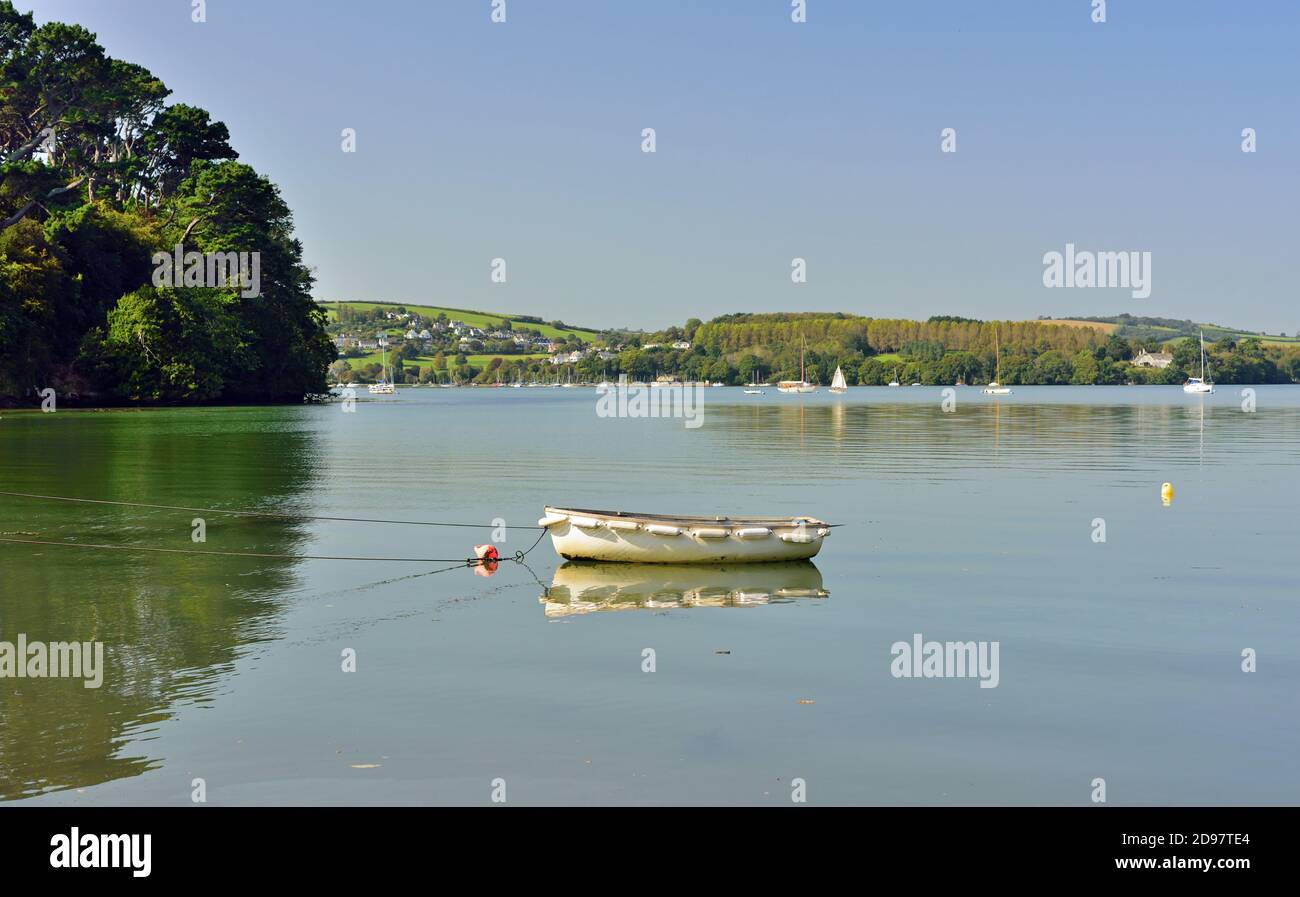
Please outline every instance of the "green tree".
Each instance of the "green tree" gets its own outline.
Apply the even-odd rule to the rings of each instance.
[[[1069,382],[1078,385],[1091,385],[1099,382],[1100,370],[1098,363],[1092,352],[1085,350],[1081,350],[1072,357],[1073,372]]]
[[[102,347],[115,371],[114,381],[120,398],[167,402],[215,400],[223,394],[227,361],[241,353],[238,318],[223,291],[204,289],[159,290],[152,287],[143,287],[122,297],[108,317],[108,330]]]
[[[325,331],[325,315],[310,296],[312,280],[292,231],[292,217],[274,185],[237,159],[226,127],[195,106],[167,105],[168,88],[142,66],[110,58],[85,28],[54,21],[38,27],[7,0],[0,0],[0,394],[12,394],[33,376],[64,391],[132,400],[181,401],[225,400],[281,401],[324,390],[325,370],[336,355]],[[169,252],[180,242],[188,251],[258,253],[262,284],[259,296],[242,296],[239,288],[216,290],[154,280],[153,252]],[[174,347],[146,345],[151,333],[181,341]],[[207,338],[193,329],[204,322],[216,328]],[[60,280],[56,293],[45,289]]]
[[[874,358],[867,358],[860,363],[858,371],[858,381],[861,385],[882,386],[887,384],[892,379],[892,369]]]
[[[1073,376],[1073,366],[1069,357],[1059,350],[1053,349],[1043,353],[1034,361],[1033,370],[1034,382],[1047,385],[1069,384]]]

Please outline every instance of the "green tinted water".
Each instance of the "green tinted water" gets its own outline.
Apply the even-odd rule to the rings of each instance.
[[[956,412],[943,413],[938,389],[853,389],[844,397],[708,390],[703,423],[598,418],[591,390],[408,390],[344,413],[341,406],[3,414],[0,418],[0,490],[203,507],[247,508],[320,515],[534,524],[545,503],[686,513],[810,514],[841,523],[811,569],[610,572],[563,569],[548,544],[489,578],[428,565],[191,556],[0,543],[0,640],[100,640],[107,651],[102,688],[71,679],[0,679],[0,797],[44,802],[186,804],[201,777],[210,803],[489,803],[493,778],[505,779],[510,803],[790,803],[790,779],[805,779],[810,803],[1088,803],[1093,777],[1107,778],[1109,803],[1295,803],[1300,633],[1294,539],[1300,388],[1259,387],[1256,413],[1242,413],[1237,387],[1202,400],[1169,388],[1020,388],[1003,400],[959,389]],[[490,531],[257,519],[0,497],[0,538],[282,554],[462,557]],[[899,679],[890,674],[892,644],[923,638],[1000,642],[999,686],[982,690],[974,679]],[[536,533],[515,531],[503,549],[527,549]],[[1258,673],[1240,671],[1245,648],[1258,652]],[[202,516],[207,542],[192,542],[193,518]],[[356,651],[356,673],[341,671],[344,651]],[[1164,480],[1177,490],[1168,508],[1158,498]],[[1093,542],[1094,519],[1105,518],[1106,542]]]

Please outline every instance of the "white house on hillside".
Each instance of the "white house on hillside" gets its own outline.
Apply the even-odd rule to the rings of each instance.
[[[1133,358],[1132,363],[1136,366],[1152,367],[1161,369],[1166,368],[1172,363],[1173,358],[1172,354],[1166,353],[1152,353],[1144,351]]]

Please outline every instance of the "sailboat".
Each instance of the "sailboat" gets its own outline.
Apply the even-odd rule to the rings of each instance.
[[[1000,346],[999,335],[995,327],[995,378],[981,391],[986,395],[1008,395],[1012,392],[1008,387],[1004,387],[999,383],[1000,373]]]
[[[371,394],[384,395],[390,395],[395,394],[395,385],[385,378],[388,373],[386,358],[387,337],[386,333],[381,332],[378,336],[381,349],[381,377],[375,384],[371,384],[368,389]]]
[[[759,387],[758,380],[758,370],[756,367],[753,373],[752,382],[749,387],[744,390],[744,393],[748,395],[764,395],[765,391]]]
[[[806,380],[805,358],[806,342],[801,344],[801,379],[797,381],[780,381],[778,385],[779,391],[786,393],[811,393],[816,391],[816,385],[811,383]]]
[[[847,383],[841,367],[837,365],[829,392],[837,394],[847,392]]]
[[[899,387],[900,383],[898,380],[897,368],[895,371],[894,377],[888,384],[888,386],[893,387]]]
[[[1206,357],[1203,331],[1200,331],[1201,377],[1190,377],[1183,385],[1184,393],[1203,394],[1213,394],[1214,390],[1213,383],[1207,380],[1206,371]]]

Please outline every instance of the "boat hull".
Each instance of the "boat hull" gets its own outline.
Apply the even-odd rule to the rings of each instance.
[[[823,521],[808,517],[760,518],[687,517],[632,514],[546,507],[546,515],[539,523],[549,531],[556,553],[564,559],[625,563],[679,564],[760,563],[806,560],[816,556],[831,528]]]

